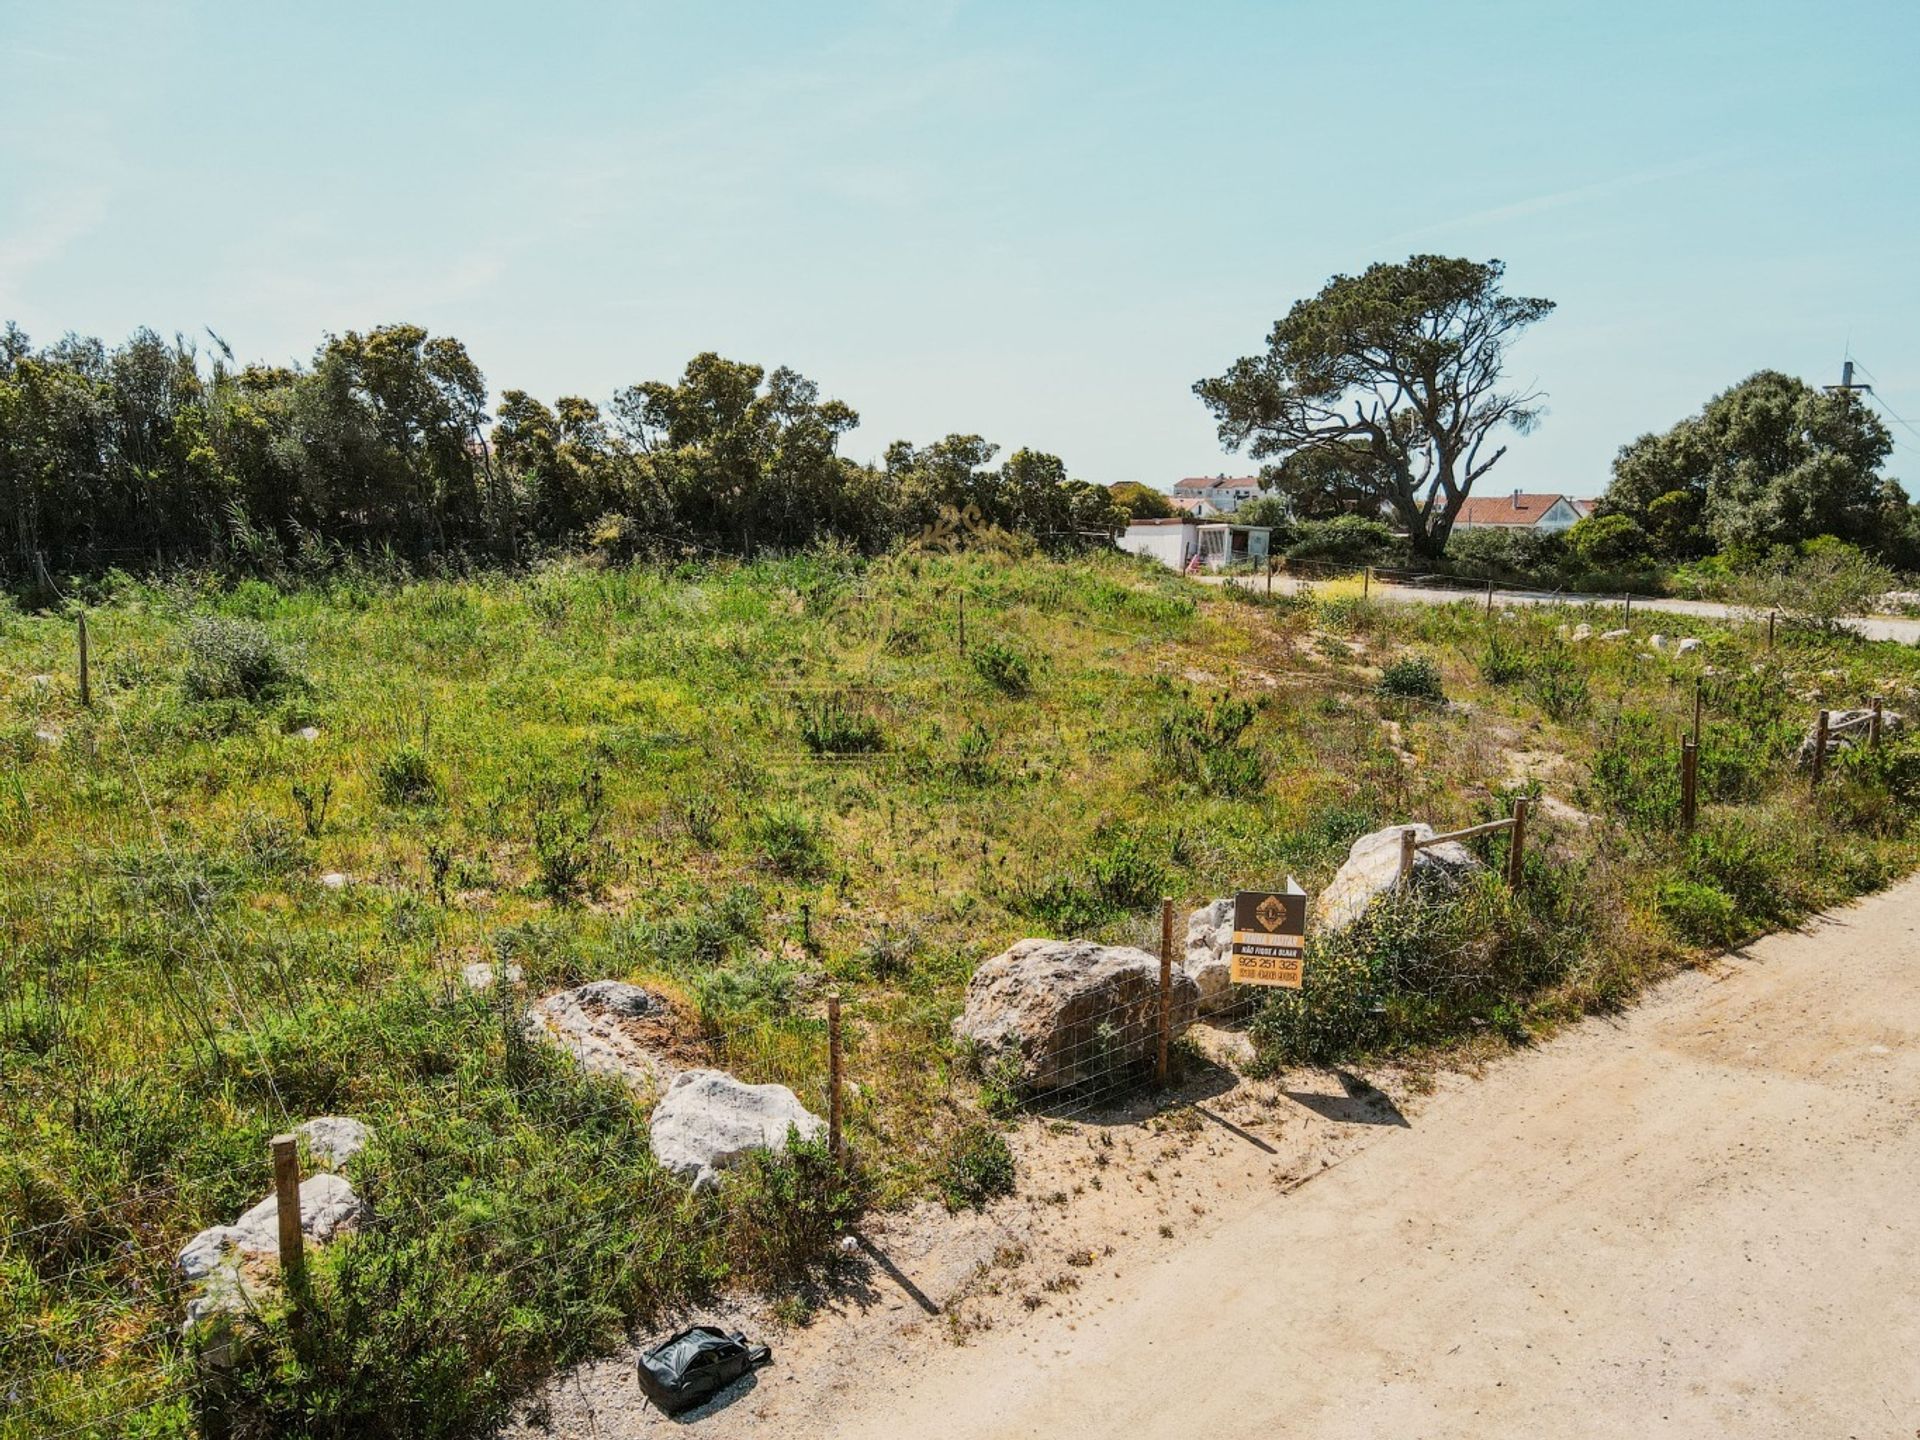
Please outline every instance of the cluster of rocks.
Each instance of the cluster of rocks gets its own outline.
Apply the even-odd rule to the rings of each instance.
[[[211,1363],[225,1364],[233,1357],[238,1337],[232,1319],[253,1309],[269,1290],[278,1287],[278,1200],[271,1193],[229,1224],[211,1227],[194,1236],[180,1251],[176,1265],[188,1289],[184,1330],[198,1341],[201,1352]],[[303,1179],[299,1188],[300,1225],[307,1243],[323,1245],[366,1224],[372,1210],[339,1170],[362,1151],[371,1135],[366,1125],[350,1117],[322,1116],[307,1121],[294,1130],[305,1156],[303,1168],[324,1167]]]
[[[954,1023],[955,1036],[971,1043],[989,1067],[1006,1067],[1025,1093],[1040,1094],[1091,1081],[1126,1067],[1145,1067],[1158,1051],[1159,959],[1140,949],[1075,940],[1024,939],[982,964],[968,983],[964,1009]],[[1176,1037],[1196,1020],[1217,1015],[1232,1005],[1231,954],[1234,900],[1223,896],[1188,915],[1184,955],[1171,974],[1171,1021]],[[1360,838],[1319,901],[1315,927],[1323,935],[1351,925],[1382,895],[1398,887],[1402,829],[1410,828],[1424,841],[1436,833],[1429,824],[1387,827]],[[1432,899],[1452,892],[1482,864],[1458,842],[1418,849],[1408,887],[1416,895]]]
[[[1681,655],[1690,654],[1700,649],[1702,642],[1696,637],[1671,637],[1658,633],[1649,638],[1649,648],[1655,652],[1670,652]],[[1556,628],[1559,637],[1572,643],[1583,643],[1596,638],[1593,627],[1585,622],[1570,627],[1564,623]],[[1602,642],[1614,643],[1631,641],[1633,633],[1630,628],[1614,628],[1599,633],[1597,639]]]
[[[673,1009],[664,996],[628,982],[602,979],[548,995],[531,1007],[526,1022],[529,1034],[558,1046],[590,1072],[614,1076],[641,1090],[660,1094],[649,1121],[650,1146],[661,1166],[700,1191],[716,1185],[721,1174],[755,1150],[783,1153],[791,1132],[808,1141],[826,1127],[788,1087],[776,1084],[753,1085],[715,1068],[679,1069],[660,1045],[673,1026]],[[498,981],[492,966],[479,962],[463,971],[468,984],[482,990]],[[518,981],[517,967],[508,967],[505,979]]]

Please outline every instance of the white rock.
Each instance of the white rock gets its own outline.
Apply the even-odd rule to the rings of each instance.
[[[305,1141],[309,1155],[314,1162],[336,1170],[363,1150],[370,1136],[369,1128],[359,1120],[342,1116],[321,1116],[309,1120],[296,1127],[294,1133]]]
[[[1318,898],[1317,919],[1321,933],[1339,931],[1359,919],[1376,898],[1394,889],[1398,883],[1402,829],[1412,829],[1418,839],[1425,840],[1437,833],[1428,823],[1416,822],[1381,829],[1356,839],[1338,873]],[[1411,883],[1416,894],[1451,891],[1467,874],[1485,867],[1460,842],[1450,842],[1416,851]]]
[[[806,1110],[792,1090],[777,1084],[749,1085],[722,1071],[694,1070],[678,1074],[654,1109],[649,1128],[653,1153],[662,1166],[700,1191],[717,1184],[719,1175],[756,1149],[783,1152],[791,1128],[804,1140],[819,1136],[826,1122]]]
[[[1701,641],[1696,637],[1686,637],[1678,640],[1674,653],[1682,655],[1693,653],[1701,648]]]
[[[1602,641],[1617,642],[1630,639],[1632,633],[1630,629],[1619,628],[1606,631],[1599,637]]]
[[[183,1331],[188,1333],[209,1320],[245,1312],[254,1302],[260,1280],[275,1273],[256,1258],[278,1255],[278,1209],[276,1196],[270,1194],[230,1225],[210,1227],[193,1237],[180,1251],[176,1265],[190,1288]],[[343,1176],[320,1172],[302,1181],[299,1193],[302,1232],[312,1244],[325,1244],[360,1227],[370,1217],[370,1209]],[[215,1365],[229,1362],[237,1342],[232,1333],[222,1333],[207,1344],[202,1351]]]
[[[1191,912],[1188,920],[1184,972],[1194,981],[1198,994],[1198,1013],[1206,1016],[1228,1006],[1232,1000],[1231,969],[1231,947],[1234,900],[1227,896]]]
[[[333,890],[339,890],[344,888],[348,882],[348,876],[341,872],[326,872],[319,877],[319,883],[325,888]]]
[[[1589,624],[1581,623],[1572,630],[1570,638],[1573,642],[1584,642],[1591,638],[1593,634],[1592,628]]]
[[[1649,639],[1649,647],[1655,651],[1664,651],[1667,646],[1667,637],[1661,633],[1655,633]]]
[[[509,984],[516,984],[524,978],[522,968],[516,963],[510,962],[503,967],[497,967],[492,962],[476,961],[462,966],[462,982],[471,990],[481,993],[490,989],[502,978]]]
[[[529,1009],[527,1033],[556,1043],[590,1072],[616,1075],[642,1086],[663,1084],[674,1076],[675,1067],[648,1045],[646,1036],[635,1032],[634,1023],[669,1014],[663,999],[639,986],[612,980],[598,980],[544,997]]]
[[[1022,940],[980,966],[968,983],[965,1008],[953,1025],[955,1036],[972,1042],[989,1064],[1009,1060],[1015,1063],[1019,1082],[1027,1091],[1042,1092],[1091,1080],[1107,1081],[1118,1073],[1151,1062],[1158,1047],[1159,958],[1137,948],[1037,938]],[[1176,1037],[1195,1018],[1199,988],[1181,967],[1171,976],[1171,1024]]]
[[[46,727],[36,729],[34,733],[37,740],[51,749],[57,749],[61,745],[63,737],[59,731]]]
[[[313,742],[318,740],[320,733],[317,727],[309,725],[302,727],[296,732],[304,741]]]

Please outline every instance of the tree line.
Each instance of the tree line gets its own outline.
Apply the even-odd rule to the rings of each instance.
[[[349,555],[386,555],[410,566],[520,560],[536,550],[587,541],[627,554],[687,549],[744,556],[835,539],[871,553],[924,533],[991,527],[1056,548],[1106,540],[1126,519],[1103,488],[1070,478],[1058,457],[1022,448],[995,465],[999,448],[975,435],[952,435],[923,446],[896,441],[877,466],[858,463],[838,451],[859,415],[799,373],[699,354],[674,381],[648,381],[620,389],[605,405],[571,395],[548,403],[512,388],[489,410],[489,384],[461,342],[405,323],[325,338],[308,365],[238,365],[222,341],[206,356],[192,343],[141,329],[117,347],[73,335],[38,349],[11,323],[0,334],[0,501],[6,525],[0,572],[12,586],[48,590],[57,574],[211,563],[245,568],[322,567]]]

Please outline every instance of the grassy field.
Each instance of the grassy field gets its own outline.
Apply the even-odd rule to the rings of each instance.
[[[1117,555],[1062,562],[987,553],[864,561],[829,552],[759,563],[544,571],[404,583],[353,576],[316,589],[117,581],[92,598],[95,705],[78,704],[71,616],[0,612],[0,1391],[0,1435],[191,1435],[204,1406],[248,1434],[477,1434],[540,1374],[603,1345],[628,1321],[726,1284],[794,1287],[853,1212],[951,1188],[978,1145],[982,1092],[947,1033],[976,964],[1030,933],[1146,940],[1162,893],[1193,902],[1294,874],[1323,885],[1357,834],[1406,818],[1448,826],[1506,814],[1515,795],[1548,793],[1519,897],[1490,879],[1445,906],[1395,907],[1310,954],[1308,991],[1269,1003],[1251,1024],[1266,1063],[1369,1056],[1417,1063],[1514,1044],[1629,996],[1650,977],[1909,870],[1920,761],[1904,741],[1841,760],[1816,800],[1789,758],[1815,708],[1881,696],[1909,709],[1920,675],[1912,652],[1843,638],[1785,637],[1656,617],[1706,643],[1688,658],[1557,637],[1579,614],[1378,607],[1341,585],[1286,603],[1212,592]],[[652,1164],[642,1108],[523,1036],[510,990],[472,994],[458,976],[475,959],[522,966],[530,995],[603,975],[636,980],[676,997],[689,1052],[752,1080],[781,1079],[823,1112],[825,990],[848,997],[851,1178],[811,1146],[693,1199]],[[377,1139],[349,1170],[379,1221],[314,1264],[305,1326],[268,1307],[246,1363],[208,1384],[178,1344],[177,1247],[266,1193],[268,1136],[324,1112],[363,1117]],[[1703,679],[1702,824],[1680,837],[1675,758]]]

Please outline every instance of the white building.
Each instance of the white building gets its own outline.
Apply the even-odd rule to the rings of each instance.
[[[1229,477],[1222,475],[1213,477],[1188,477],[1175,482],[1173,497],[1175,505],[1192,513],[1229,514],[1246,501],[1262,493],[1259,476]]]
[[[1132,520],[1117,543],[1122,550],[1151,557],[1176,570],[1210,569],[1219,570],[1237,562],[1264,563],[1269,553],[1270,527],[1238,525],[1189,516]]]

